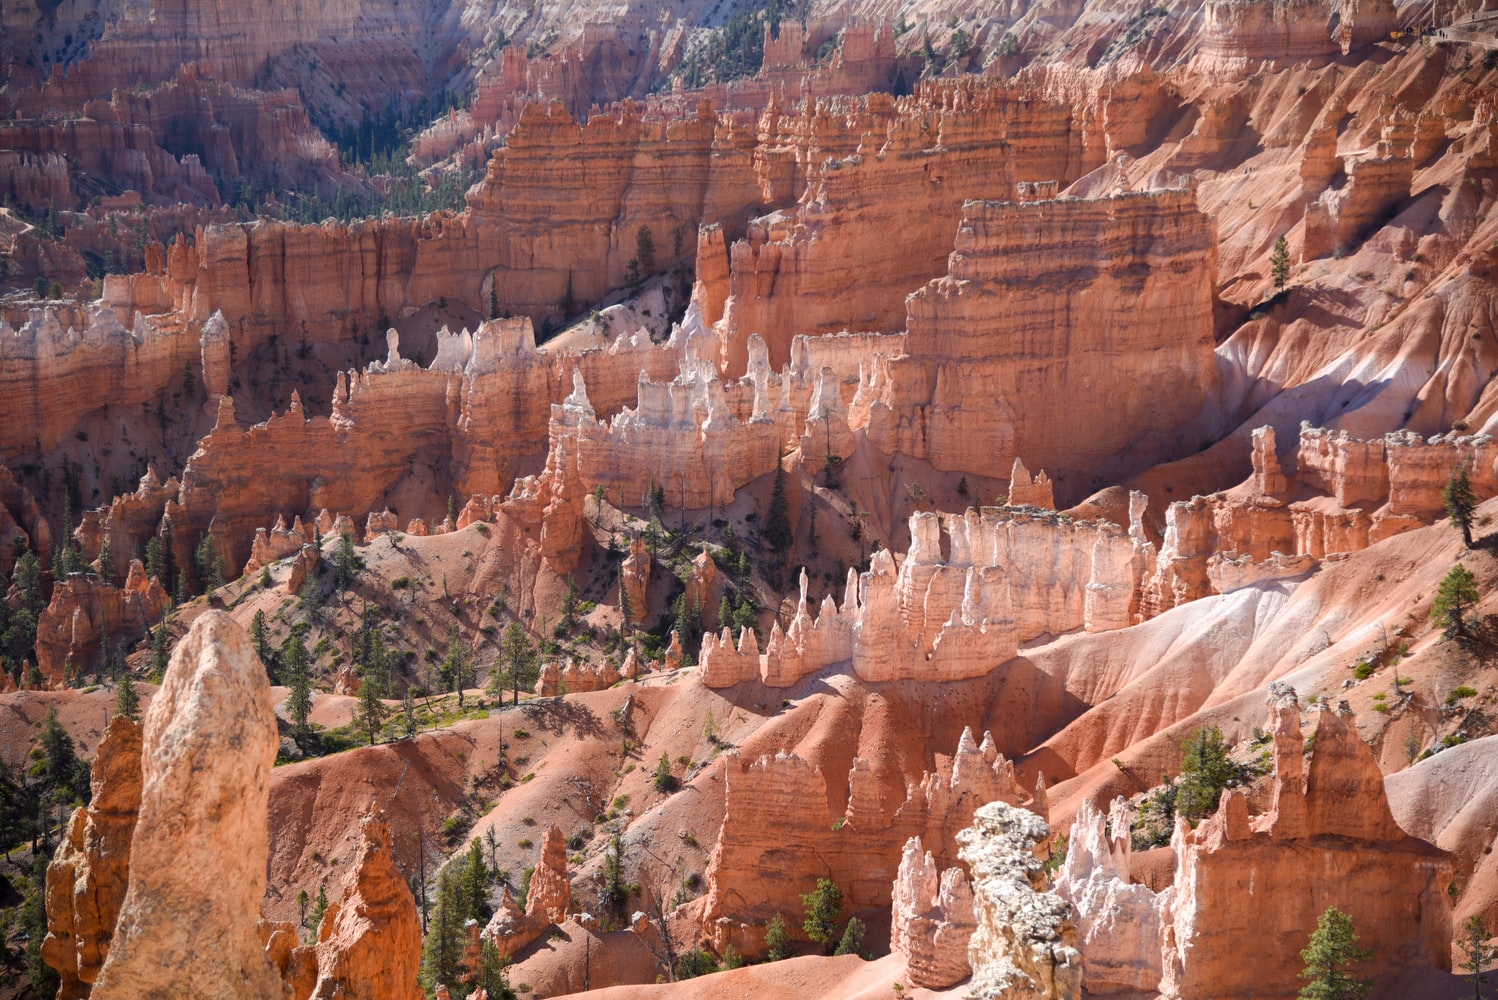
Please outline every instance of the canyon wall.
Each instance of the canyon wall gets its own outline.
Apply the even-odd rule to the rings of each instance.
[[[1007,478],[1016,456],[1047,471],[1061,496],[1079,497],[1122,473],[1194,451],[1212,431],[1201,421],[1217,394],[1212,334],[1216,242],[1214,226],[1187,190],[1087,200],[1064,199],[1023,204],[967,203],[946,277],[931,282],[909,297],[905,356],[888,359],[871,379],[867,438],[876,451],[930,460],[936,467]],[[1121,387],[1127,391],[1103,393],[1102,386]]]

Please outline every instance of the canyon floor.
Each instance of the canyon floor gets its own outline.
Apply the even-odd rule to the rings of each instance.
[[[1438,5],[1390,0],[1049,0],[1027,4],[778,0],[626,4],[386,0],[301,7],[26,0],[0,14],[0,999],[178,996],[499,1000],[503,997],[1294,998],[1315,983],[1314,951],[1351,927],[1336,967],[1382,998],[1479,996],[1498,944],[1498,17],[1480,0]]]

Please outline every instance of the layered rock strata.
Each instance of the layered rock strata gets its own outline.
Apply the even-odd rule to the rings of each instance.
[[[62,1000],[87,997],[108,956],[119,913],[127,893],[130,852],[142,790],[141,756],[142,724],[124,716],[113,717],[97,749],[92,767],[90,804],[75,811],[64,838],[47,869],[46,895],[47,933],[41,952],[45,962],[60,973],[58,996]]]
[[[1216,395],[1217,377],[1212,337],[1216,247],[1215,228],[1188,190],[1171,190],[1090,200],[1068,199],[1021,204],[965,203],[946,277],[930,282],[907,299],[905,355],[887,359],[859,389],[870,396],[866,433],[869,444],[880,454],[925,459],[939,468],[1007,479],[1018,456],[1047,470],[1062,495],[1091,492],[1110,478],[1194,451],[1208,431],[1198,419]],[[1095,391],[1099,385],[1128,385],[1129,393],[1119,397]]]
[[[1293,966],[1248,967],[1241,960],[1241,942],[1256,934],[1272,954],[1293,954],[1304,946],[1323,911],[1330,905],[1349,915],[1374,959],[1368,971],[1377,979],[1420,968],[1450,968],[1451,904],[1446,892],[1453,874],[1448,854],[1403,832],[1393,820],[1377,763],[1344,709],[1319,709],[1312,717],[1314,752],[1303,764],[1304,739],[1293,691],[1271,687],[1269,725],[1274,735],[1275,780],[1272,806],[1266,814],[1251,818],[1242,791],[1227,791],[1216,814],[1193,831],[1178,826],[1172,845],[1177,859],[1173,895],[1163,921],[1161,994],[1170,998],[1195,997],[1207,991],[1248,998],[1285,996],[1299,987]]]

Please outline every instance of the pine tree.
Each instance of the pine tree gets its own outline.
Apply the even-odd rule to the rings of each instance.
[[[359,725],[367,732],[369,745],[373,746],[386,719],[387,709],[382,701],[374,679],[366,676],[361,683],[359,693],[358,718]]]
[[[224,582],[223,572],[224,566],[223,560],[211,535],[205,534],[195,550],[195,560],[199,580],[205,593],[218,589]]]
[[[504,668],[498,679],[502,682],[508,680],[513,692],[513,704],[518,705],[520,691],[535,684],[538,675],[537,652],[520,622],[512,622],[507,628],[502,638],[500,655]]]
[[[459,707],[463,706],[465,688],[473,683],[472,651],[468,644],[459,638],[457,627],[453,626],[450,631],[448,649],[442,668],[442,673],[445,680],[457,694]]]
[[[1281,235],[1274,244],[1271,256],[1271,270],[1276,290],[1284,288],[1287,282],[1290,270],[1290,258],[1288,242],[1285,236]]]
[[[856,917],[850,917],[839,943],[834,952],[835,955],[859,954],[862,947],[865,930],[864,924]]]
[[[310,928],[316,936],[329,905],[329,901],[326,895],[325,886],[320,885],[318,895],[313,905],[311,913],[307,915],[306,920]]]
[[[337,587],[341,590],[350,586],[364,567],[364,561],[356,553],[352,537],[345,532],[341,537],[334,559],[335,576]]]
[[[1467,469],[1464,463],[1454,468],[1442,494],[1445,508],[1450,518],[1450,523],[1462,531],[1465,546],[1469,549],[1473,547],[1472,524],[1477,501],[1470,484]]]
[[[1298,994],[1301,1000],[1358,1000],[1368,994],[1372,984],[1371,980],[1357,978],[1349,971],[1349,967],[1367,961],[1372,955],[1371,950],[1356,948],[1358,937],[1351,918],[1334,907],[1329,907],[1318,919],[1317,928],[1310,936],[1307,948],[1300,953],[1306,965],[1299,977],[1308,981]]]
[[[562,625],[569,631],[575,627],[579,606],[579,592],[575,581],[569,577],[567,591],[564,597],[562,607]]]
[[[293,737],[299,744],[310,734],[309,720],[312,703],[310,676],[310,658],[300,633],[294,631],[287,639],[281,650],[280,658],[285,681],[290,690],[287,701],[287,708],[291,716]]]
[[[514,1000],[516,995],[510,986],[508,977],[509,959],[501,954],[493,938],[481,938],[478,964],[473,985],[475,991],[482,990],[489,1000]]]
[[[257,610],[252,618],[250,632],[253,648],[266,670],[268,678],[274,683],[275,675],[273,667],[274,652],[268,640],[266,617],[263,610]]]
[[[174,542],[174,529],[171,519],[164,519],[159,535],[162,560],[161,572],[159,579],[164,587],[177,576],[176,570]]]
[[[655,790],[664,794],[669,794],[677,790],[680,785],[679,780],[672,774],[670,758],[664,750],[654,771],[652,783]]]
[[[127,670],[122,676],[117,689],[116,713],[132,720],[139,721],[139,696],[134,686],[132,675]]]
[[[1222,791],[1233,778],[1235,769],[1218,726],[1194,729],[1186,740],[1176,798],[1176,810],[1193,823],[1216,810]]]
[[[615,832],[605,849],[603,865],[603,889],[601,901],[604,906],[616,919],[623,920],[628,901],[628,888],[625,875],[624,848],[621,835]]]
[[[767,513],[763,534],[764,540],[774,552],[784,554],[794,540],[790,522],[784,470],[777,460],[770,504]]]
[[[421,982],[429,990],[440,984],[456,990],[460,983],[464,923],[466,916],[463,897],[463,887],[458,865],[447,865],[439,875],[437,898],[431,914],[424,942],[420,973]]]
[[[1465,947],[1466,957],[1459,967],[1468,975],[1473,991],[1473,1000],[1482,1000],[1482,986],[1488,982],[1487,972],[1498,962],[1498,948],[1487,943],[1488,933],[1485,921],[1481,914],[1474,914],[1463,924],[1461,941]]]
[[[1431,610],[1431,618],[1434,623],[1447,629],[1449,634],[1465,635],[1465,622],[1463,616],[1466,608],[1480,599],[1475,576],[1461,564],[1457,563],[1439,585]]]
[[[630,633],[634,620],[634,613],[629,596],[623,571],[622,564],[618,574],[619,609],[621,618],[621,633],[626,635]]]
[[[116,581],[114,562],[111,547],[107,539],[102,544],[97,558],[98,568],[98,573],[105,583],[113,585]]]
[[[65,802],[86,801],[89,791],[89,768],[87,763],[79,759],[74,742],[60,723],[54,702],[44,718],[38,740],[41,753],[39,770],[43,788],[58,795]]]
[[[649,226],[643,224],[636,230],[636,255],[641,273],[645,278],[655,273],[656,267],[656,249],[652,231]]]
[[[462,878],[464,914],[465,919],[476,921],[480,926],[484,925],[493,913],[488,904],[488,888],[490,873],[483,859],[482,846],[478,838],[470,841],[468,854],[463,863]]]
[[[832,940],[836,922],[841,914],[843,899],[841,891],[834,882],[826,878],[819,878],[815,890],[801,896],[805,917],[802,927],[809,939],[818,943],[827,944]]]
[[[688,600],[684,592],[675,599],[673,610],[673,627],[679,638],[686,656],[693,657],[700,648],[703,628],[700,603]]]
[[[162,583],[166,583],[165,570],[165,564],[160,537],[154,536],[148,540],[145,550],[145,570],[148,578],[153,578]]]
[[[779,961],[787,957],[787,950],[788,940],[782,916],[777,912],[766,925],[765,940],[767,950],[766,959],[769,963]]]
[[[150,655],[148,661],[150,668],[149,679],[156,683],[160,683],[169,664],[168,632],[164,623],[157,626],[151,633]]]

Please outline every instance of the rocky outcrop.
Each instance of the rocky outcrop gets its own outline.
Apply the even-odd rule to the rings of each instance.
[[[1405,833],[1393,820],[1379,767],[1344,707],[1314,709],[1309,739],[1302,730],[1301,709],[1292,688],[1279,683],[1269,685],[1267,730],[1273,738],[1274,777],[1264,813],[1250,816],[1248,795],[1241,788],[1224,791],[1218,810],[1194,829],[1179,819],[1170,848],[1174,861],[1174,881],[1158,893],[1137,881],[1129,846],[1133,811],[1123,799],[1115,800],[1107,815],[1086,802],[1075,818],[1055,892],[1075,906],[1082,961],[1082,986],[1092,995],[1158,993],[1172,1000],[1203,996],[1288,997],[1299,988],[1297,963],[1263,963],[1250,967],[1242,961],[1243,941],[1257,938],[1266,954],[1298,954],[1328,905],[1348,914],[1374,957],[1365,971],[1380,983],[1425,970],[1447,968],[1450,958],[1451,904],[1447,894],[1452,868],[1448,854]]]
[[[540,921],[547,925],[564,922],[572,908],[572,894],[567,859],[566,838],[558,827],[552,825],[548,829],[543,840],[541,856],[532,875],[525,910],[527,918],[532,921]]]
[[[1090,162],[1082,131],[1067,105],[1045,96],[1037,86],[964,77],[923,83],[913,96],[896,99],[883,95],[809,102],[801,116],[785,114],[777,102],[766,107],[757,125],[761,134],[786,134],[779,148],[767,150],[758,165],[761,185],[777,193],[766,201],[777,207],[799,197],[797,206],[751,220],[745,236],[730,247],[730,282],[724,318],[718,327],[727,372],[737,375],[747,362],[746,341],[752,332],[765,336],[774,365],[786,363],[792,336],[852,330],[895,332],[905,325],[905,295],[941,273],[965,199],[1012,199],[1017,181],[1054,180],[1068,183],[1102,161]]]
[[[644,621],[648,613],[648,586],[652,562],[644,537],[631,540],[629,553],[621,563],[619,574],[619,583],[624,592],[620,598],[621,606],[626,599],[637,623]]]
[[[1049,510],[1055,509],[1053,484],[1043,469],[1032,477],[1020,457],[1015,457],[1011,473],[1006,503],[1011,506],[1029,506]]]
[[[576,464],[579,478],[586,489],[601,488],[621,505],[645,506],[647,490],[658,486],[668,506],[692,509],[728,506],[739,488],[771,470],[778,458],[782,437],[775,423],[765,415],[745,422],[736,415],[726,399],[723,382],[696,374],[663,384],[640,380],[637,407],[623,409],[605,423],[597,420],[580,376],[573,392],[561,406],[552,407],[551,448],[565,448]]]
[[[1060,897],[1045,890],[1047,877],[1034,849],[1047,841],[1050,832],[1046,822],[1030,812],[996,801],[977,810],[972,826],[958,834],[959,854],[971,870],[976,927],[968,949],[973,973],[968,995],[978,1000],[1074,1000],[1082,995],[1082,958],[1078,952],[1074,908]]]
[[[75,811],[64,838],[47,870],[46,897],[47,935],[42,944],[42,957],[62,977],[57,996],[63,1000],[86,997],[106,960],[128,884],[130,852],[142,791],[141,757],[142,724],[123,716],[113,717],[97,749],[92,767],[90,804]]]
[[[1106,815],[1086,801],[1073,820],[1064,860],[1053,886],[1054,893],[1072,904],[1076,913],[1077,945],[1082,957],[1082,986],[1092,995],[1137,991],[1150,992],[1158,987],[1162,972],[1160,943],[1163,933],[1162,918],[1171,898],[1132,882],[1130,864],[1132,851],[1131,828],[1133,811],[1123,799],[1116,800]]]
[[[150,202],[217,205],[232,200],[242,182],[291,184],[302,190],[321,190],[330,196],[341,175],[336,148],[315,129],[295,90],[250,91],[212,79],[203,64],[188,64],[177,71],[174,78],[153,87],[128,86],[83,103],[81,114],[64,120],[24,119],[0,123],[0,164],[7,164],[5,190],[16,202],[34,209],[81,208],[90,189],[102,184],[117,191],[130,191]]]
[[[933,989],[945,989],[969,977],[972,972],[968,956],[968,944],[976,925],[973,913],[972,892],[964,871],[958,868],[940,870],[931,854],[923,851],[920,837],[914,837],[906,843],[892,893],[891,950],[904,954],[907,962],[907,977],[913,985]]]
[[[385,1000],[413,1000],[420,995],[417,976],[422,944],[421,925],[413,894],[394,862],[389,824],[379,816],[366,816],[361,825],[361,841],[343,897],[325,912],[316,947],[318,978],[312,993],[313,1000]]]
[[[1416,162],[1408,147],[1397,149],[1389,141],[1380,141],[1371,151],[1343,158],[1343,169],[1346,179],[1343,185],[1325,190],[1306,209],[1301,258],[1305,262],[1331,253],[1351,251],[1370,232],[1385,222],[1392,208],[1410,196]]]
[[[1257,67],[1279,67],[1306,60],[1324,61],[1385,37],[1399,23],[1392,0],[1276,0],[1272,3],[1255,3],[1248,0],[1213,0],[1206,4],[1197,67],[1220,78],[1245,73]]]
[[[38,619],[36,651],[38,664],[48,685],[56,685],[84,673],[98,675],[110,668],[109,660],[118,649],[130,646],[163,617],[168,600],[165,590],[154,578],[148,580],[140,560],[130,560],[128,576],[123,586],[117,587],[94,574],[72,574],[53,590],[51,601]],[[101,648],[106,636],[110,649]]]
[[[1027,203],[971,202],[965,204],[946,275],[917,290],[907,301],[905,355],[888,359],[859,388],[871,398],[866,439],[883,456],[900,454],[929,461],[938,468],[1006,479],[1019,455],[1047,470],[1061,498],[1083,495],[1109,479],[1193,452],[1203,439],[1187,439],[1206,430],[1198,419],[1218,387],[1211,336],[1216,257],[1215,228],[1188,190]],[[1129,394],[1109,397],[1092,390],[1100,384],[1127,384]]]
[[[99,1000],[170,993],[214,997],[281,997],[282,985],[262,947],[255,924],[266,883],[267,848],[266,825],[270,772],[277,750],[276,726],[266,674],[243,630],[222,612],[207,612],[176,646],[162,685],[145,716],[140,811],[131,845],[129,884],[109,951],[92,993]]]
[[[538,696],[549,697],[565,694],[583,693],[607,689],[620,680],[623,675],[618,666],[610,657],[597,664],[585,663],[575,659],[564,665],[553,662],[543,664],[534,690]]]
[[[1249,968],[1241,961],[1241,942],[1256,934],[1269,952],[1291,954],[1303,947],[1323,910],[1332,905],[1349,915],[1374,957],[1367,971],[1377,979],[1420,968],[1450,968],[1451,904],[1446,892],[1451,879],[1451,860],[1444,852],[1403,832],[1392,819],[1379,767],[1344,709],[1319,708],[1312,717],[1314,750],[1307,765],[1302,765],[1303,738],[1293,689],[1271,686],[1269,727],[1274,732],[1276,771],[1271,810],[1251,819],[1242,791],[1227,791],[1216,814],[1193,831],[1179,825],[1172,846],[1177,858],[1173,895],[1163,921],[1161,994],[1170,998],[1212,995],[1276,998],[1297,990],[1294,964]]]
[[[482,938],[492,940],[503,955],[512,956],[545,933],[548,928],[566,921],[573,907],[573,901],[565,838],[560,829],[554,825],[548,828],[542,844],[541,855],[532,873],[524,910],[520,908],[506,887],[501,903],[481,933]]]
[[[834,801],[821,768],[798,755],[781,753],[745,763],[734,753],[724,756],[725,820],[706,869],[707,894],[691,904],[695,923],[719,950],[730,944],[743,954],[763,951],[763,925],[775,913],[797,913],[800,893],[818,877],[829,877],[839,885],[850,908],[887,906],[908,844],[918,837],[935,872],[958,866],[955,837],[982,803],[998,801],[1019,804],[1027,799],[1015,781],[1013,765],[999,754],[987,733],[980,746],[969,729],[962,734],[956,754],[907,790],[903,800],[892,801],[886,790],[889,776],[877,762],[855,756],[848,774],[846,801]],[[954,896],[926,895],[914,888],[921,879],[901,881],[912,920],[923,913],[937,924],[946,921],[953,941],[961,912]],[[946,975],[954,966],[932,955],[932,975]],[[930,907],[945,898],[953,907],[949,916],[939,916]],[[776,824],[765,824],[765,816],[776,816]]]
[[[729,633],[704,637],[701,656],[704,684],[721,688],[751,679],[782,688],[823,667],[847,661],[854,674],[867,681],[907,679],[950,680],[981,675],[1015,654],[1019,642],[1080,627],[1096,632],[1128,626],[1139,604],[1142,566],[1135,557],[1142,539],[1111,524],[1072,519],[1027,508],[986,508],[961,515],[914,514],[909,520],[911,547],[898,568],[887,550],[874,553],[869,571],[857,576],[850,572],[841,606],[827,596],[813,617],[803,581],[802,598],[787,630],[774,625],[762,654],[752,633],[743,632],[736,648]],[[950,555],[942,560],[941,537],[945,527]]]

